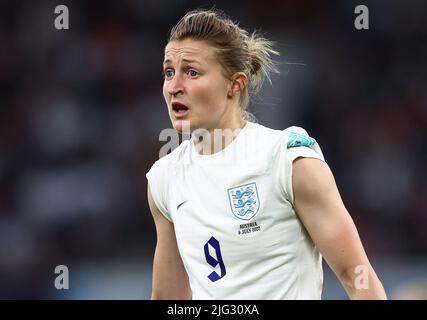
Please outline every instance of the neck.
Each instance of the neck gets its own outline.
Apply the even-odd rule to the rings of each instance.
[[[223,122],[218,124],[215,128],[209,129],[198,129],[193,132],[192,137],[196,150],[199,154],[206,155],[213,154],[219,152],[225,148],[235,139],[247,122],[243,119],[239,116],[234,119],[230,119],[230,121]]]

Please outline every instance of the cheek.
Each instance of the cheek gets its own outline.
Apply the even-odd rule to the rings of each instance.
[[[194,88],[194,93],[201,105],[203,109],[211,114],[219,111],[225,108],[226,98],[226,88],[221,84],[215,81],[210,81],[199,85]]]
[[[167,90],[167,86],[166,82],[164,82],[163,87],[163,95],[166,101],[168,100]]]

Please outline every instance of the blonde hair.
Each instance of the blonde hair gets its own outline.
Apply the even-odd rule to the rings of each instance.
[[[271,72],[279,73],[276,62],[272,59],[271,55],[279,55],[279,52],[273,49],[273,42],[261,37],[254,31],[251,35],[245,30],[241,28],[221,11],[214,9],[207,10],[201,9],[196,9],[185,14],[183,18],[172,28],[168,42],[190,39],[205,41],[212,45],[216,50],[215,54],[220,64],[222,65],[225,77],[229,78],[237,72],[244,72],[249,80],[249,84],[244,89],[240,96],[240,104],[242,117],[246,120],[255,120],[255,118],[247,109],[250,101],[250,97],[258,92],[266,77],[271,84],[270,76]]]

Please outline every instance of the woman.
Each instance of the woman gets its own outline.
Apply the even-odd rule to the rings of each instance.
[[[173,28],[165,51],[163,92],[173,126],[179,133],[189,129],[191,137],[168,155],[157,161],[147,174],[149,204],[157,229],[157,243],[154,260],[152,299],[320,299],[322,288],[322,255],[336,274],[351,299],[386,299],[385,292],[368,260],[353,222],[341,199],[332,174],[324,160],[319,145],[302,128],[292,127],[282,131],[270,129],[250,121],[250,115],[246,110],[252,93],[259,89],[265,77],[276,68],[271,56],[277,54],[268,40],[249,34],[218,11],[195,10],[186,14]]]

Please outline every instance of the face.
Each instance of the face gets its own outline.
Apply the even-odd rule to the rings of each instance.
[[[228,94],[231,87],[231,82],[224,77],[222,67],[216,59],[214,53],[214,48],[205,42],[186,39],[181,41],[171,42],[165,47],[165,57],[163,69],[164,75],[163,95],[167,104],[169,114],[174,128],[178,131],[182,132],[183,128],[185,129],[186,121],[189,121],[190,129],[192,131],[199,128],[203,128],[209,130],[226,126],[226,120],[229,116],[230,110],[230,101]]]

